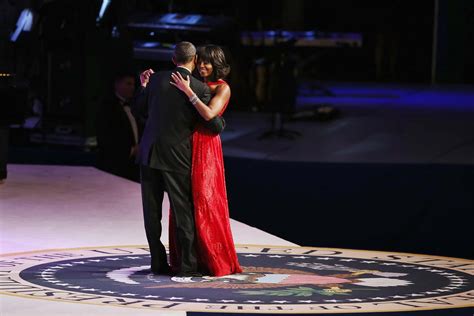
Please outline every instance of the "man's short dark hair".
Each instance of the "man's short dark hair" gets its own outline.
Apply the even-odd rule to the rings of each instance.
[[[194,45],[192,43],[183,41],[176,44],[174,51],[174,55],[173,55],[175,63],[179,64],[183,64],[191,62],[196,55],[196,49]]]
[[[130,78],[136,79],[137,76],[135,71],[134,71],[130,68],[124,68],[120,69],[114,73],[114,81],[117,82],[123,80],[121,79]]]

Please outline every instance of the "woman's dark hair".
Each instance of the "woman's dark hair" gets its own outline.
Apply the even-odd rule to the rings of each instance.
[[[230,66],[227,64],[224,52],[220,46],[214,45],[204,45],[206,46],[201,46],[197,48],[198,62],[204,61],[203,62],[211,64],[213,68],[213,72],[208,80],[212,82],[216,81],[220,79],[224,79],[230,72]]]

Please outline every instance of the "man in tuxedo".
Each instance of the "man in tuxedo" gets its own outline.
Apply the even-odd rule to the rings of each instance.
[[[135,161],[136,156],[138,149],[138,143],[140,126],[131,113],[130,102],[134,95],[135,91],[135,73],[125,70],[115,75],[114,86],[114,94],[108,98],[106,100],[99,109],[97,117],[97,138],[99,151],[97,164],[100,169],[131,180],[139,181],[139,171]]]
[[[146,235],[149,244],[151,255],[151,269],[153,273],[164,274],[171,274],[168,264],[164,245],[160,241],[161,234],[162,202],[165,190],[168,194],[175,224],[176,239],[180,249],[180,270],[177,276],[200,276],[197,260],[195,245],[194,211],[191,187],[191,164],[192,152],[191,137],[198,121],[204,122],[211,131],[218,133],[224,128],[224,120],[218,116],[207,122],[202,119],[186,96],[170,84],[172,72],[180,72],[183,77],[190,76],[191,80],[190,85],[200,99],[207,104],[212,96],[207,85],[194,78],[191,74],[194,69],[197,58],[195,46],[188,42],[180,42],[175,46],[173,61],[176,66],[174,70],[154,73],[150,70],[143,73],[141,77],[143,90],[134,104],[134,116],[139,117],[146,116],[146,123],[143,135],[141,139],[137,160],[140,164],[142,197]]]

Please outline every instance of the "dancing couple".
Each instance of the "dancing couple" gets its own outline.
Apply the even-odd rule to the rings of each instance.
[[[214,45],[203,46],[197,50],[193,44],[188,42],[180,42],[175,47],[172,60],[176,66],[175,70],[154,72],[151,68],[145,71],[139,76],[143,88],[134,105],[134,115],[146,118],[146,123],[137,157],[141,172],[141,184],[145,229],[151,255],[151,269],[153,273],[189,277],[206,275],[221,276],[242,272],[237,257],[231,231],[225,181],[221,140],[219,136],[225,125],[222,115],[227,107],[231,93],[230,87],[224,80],[230,69],[222,49]],[[165,248],[160,239],[161,235],[162,203],[165,190],[168,194],[170,205],[169,237],[170,245],[170,264],[168,264]],[[192,73],[196,67],[204,82],[193,77]]]

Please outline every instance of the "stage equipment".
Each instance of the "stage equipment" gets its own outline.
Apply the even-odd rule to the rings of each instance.
[[[213,43],[221,45],[225,45],[234,41],[237,33],[233,32],[234,21],[231,18],[218,16],[209,16],[197,14],[189,14],[171,13],[158,15],[151,13],[140,13],[129,18],[128,27],[134,42],[134,58],[138,59],[147,60],[167,61],[171,60],[172,55],[175,43],[185,40],[190,41],[197,45],[209,43]]]

